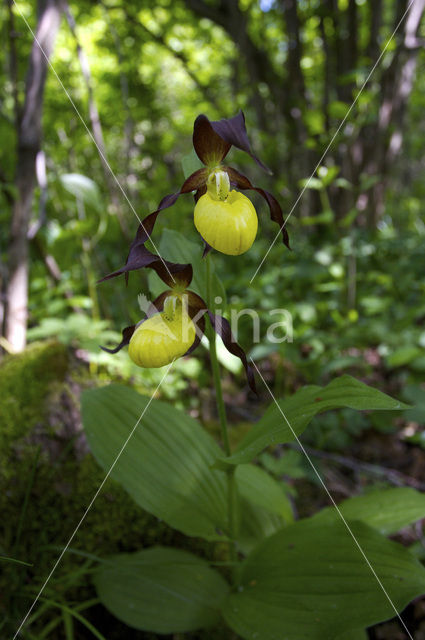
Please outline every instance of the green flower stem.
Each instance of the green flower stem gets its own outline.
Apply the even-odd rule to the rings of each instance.
[[[206,332],[209,343],[210,356],[216,396],[216,401],[221,429],[222,439],[226,456],[230,456],[231,452],[228,431],[226,412],[223,398],[220,371],[216,347],[216,335],[213,329],[209,318],[207,318],[206,327]],[[232,541],[230,544],[230,552],[232,561],[237,562],[235,542],[237,533],[237,496],[235,476],[236,467],[233,465],[229,465],[226,472],[228,485],[228,512],[229,534]],[[210,253],[206,257],[207,305],[209,309],[213,309],[212,292],[212,281],[211,274]]]

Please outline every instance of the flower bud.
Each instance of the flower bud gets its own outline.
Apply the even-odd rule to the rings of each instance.
[[[256,236],[258,225],[257,215],[254,207],[250,200],[240,192],[232,190],[224,200],[214,198],[208,190],[198,201],[195,207],[194,216],[195,226],[205,241],[213,248],[225,254],[232,255],[240,255],[247,251],[252,245]]]
[[[196,336],[195,326],[182,303],[177,297],[172,296],[166,299],[163,312],[154,315],[141,323],[132,335],[129,345],[129,356],[138,366],[149,368],[161,367],[184,355],[193,344]]]

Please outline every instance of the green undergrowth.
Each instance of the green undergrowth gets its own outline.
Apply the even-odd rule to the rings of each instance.
[[[1,420],[0,447],[0,556],[10,557],[32,565],[26,566],[2,561],[0,576],[0,594],[7,594],[0,602],[0,617],[6,621],[0,634],[14,632],[38,589],[44,581],[104,479],[105,474],[88,450],[79,422],[79,393],[82,387],[93,386],[93,379],[72,360],[64,346],[54,342],[31,345],[23,354],[6,357],[0,367]],[[156,544],[178,546],[208,557],[220,555],[220,547],[183,536],[138,507],[123,489],[112,480],[108,479],[81,525],[71,545],[71,551],[65,554],[46,589],[46,595],[64,602],[77,604],[94,596],[90,571],[95,565],[85,554],[102,557],[119,552],[129,552]],[[48,613],[35,621],[33,631],[41,630],[50,617]],[[64,628],[58,627],[58,635],[52,634],[49,638],[60,638]],[[120,623],[113,618],[112,625]],[[118,628],[114,637],[120,637]]]
[[[21,354],[6,356],[1,363],[0,370],[0,395],[1,399],[0,410],[0,445],[1,463],[11,443],[26,435],[36,424],[44,419],[46,410],[46,402],[54,386],[63,382],[68,366],[68,353],[64,346],[54,341],[50,341],[46,343],[35,343],[30,346]]]

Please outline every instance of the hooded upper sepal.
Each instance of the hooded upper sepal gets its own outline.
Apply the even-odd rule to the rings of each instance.
[[[199,158],[205,165],[210,166],[218,165],[226,156],[232,145],[232,143],[225,140],[214,130],[212,122],[203,113],[196,118],[194,123],[193,136],[193,144],[195,151]]]
[[[213,131],[224,141],[248,153],[253,160],[264,170],[271,175],[272,172],[252,151],[247,132],[245,122],[245,117],[241,109],[238,114],[232,118],[215,121],[210,122]]]
[[[124,328],[122,332],[122,340],[116,347],[112,349],[105,347],[101,346],[100,348],[104,351],[109,353],[114,354],[121,350],[124,346],[128,345],[133,334],[136,328],[136,325],[131,325],[131,326]]]
[[[283,243],[290,249],[289,236],[285,226],[285,222],[283,217],[283,213],[279,203],[271,193],[261,188],[254,186],[247,177],[231,167],[224,167],[229,176],[231,184],[242,190],[253,190],[260,194],[266,201],[269,207],[271,220],[275,222],[279,225],[282,236]]]
[[[253,371],[247,360],[245,353],[241,346],[236,341],[233,336],[229,322],[222,316],[213,314],[211,311],[207,311],[214,330],[222,339],[224,344],[228,351],[240,359],[244,367],[246,373],[248,385],[253,392],[258,395]]]

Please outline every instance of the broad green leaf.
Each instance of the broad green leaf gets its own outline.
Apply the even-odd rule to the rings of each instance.
[[[294,519],[291,504],[283,488],[282,484],[273,479],[269,474],[257,466],[251,465],[240,465],[236,471],[236,478],[240,495],[256,505],[265,509],[271,513],[274,513],[282,518],[286,524],[292,523]]]
[[[233,455],[225,459],[227,463],[236,464],[249,462],[263,449],[272,444],[291,442],[296,439],[294,433],[298,436],[302,433],[315,415],[334,409],[344,407],[361,410],[391,410],[408,408],[404,404],[373,388],[347,375],[334,380],[325,387],[315,386],[306,386],[289,398],[277,400],[278,407],[274,401],[262,417],[242,441]]]
[[[257,546],[259,542],[281,530],[286,525],[281,516],[269,511],[264,508],[254,504],[245,498],[239,497],[240,523],[237,541],[238,548],[245,555],[249,553]]]
[[[310,519],[299,522],[273,535],[258,546],[242,565],[239,590],[229,596],[223,608],[223,614],[227,622],[242,638],[268,640],[321,640],[369,626],[394,616],[394,609],[376,579],[342,521],[322,525]],[[387,539],[375,530],[360,522],[350,521],[350,528],[396,608],[399,612],[414,598],[425,592],[425,569],[404,547]]]
[[[63,186],[66,190],[77,198],[79,198],[83,201],[85,205],[91,206],[100,213],[103,207],[102,199],[99,188],[95,182],[90,178],[84,175],[75,173],[70,173],[68,174],[64,174],[60,176],[60,180]]]
[[[139,424],[112,471],[111,477],[120,483],[140,506],[185,534],[218,540],[217,528],[224,530],[226,526],[227,495],[225,473],[209,468],[221,451],[214,441],[195,420],[169,405],[146,397],[127,387],[115,384],[103,388],[86,391],[82,397],[82,409],[83,423],[91,450],[102,467],[108,471],[135,424],[144,412]]]
[[[247,554],[261,540],[288,525],[293,523],[294,519],[291,504],[283,489],[282,484],[273,479],[269,474],[259,467],[250,464],[238,466],[236,470],[236,479],[240,501],[240,507],[241,521],[238,541],[241,549]]]
[[[420,519],[425,518],[425,495],[411,488],[394,488],[373,491],[363,496],[354,497],[346,500],[339,504],[338,508],[346,519],[359,520],[377,529],[384,534],[392,534],[404,527],[415,522]],[[333,506],[322,510],[313,517],[315,521],[326,522],[331,522],[340,518],[337,511]]]
[[[226,475],[223,471],[212,468],[212,464],[222,453],[221,449],[195,420],[168,404],[148,398],[125,386],[114,384],[109,386],[84,392],[82,398],[82,410],[83,422],[90,448],[101,466],[108,472],[135,424],[144,413],[133,435],[112,471],[111,477],[122,485],[138,504],[143,508],[187,535],[198,536],[211,540],[223,540],[227,525],[227,486]],[[238,490],[242,496],[248,496],[254,504],[259,504],[269,515],[267,529],[269,535],[290,519],[290,509],[286,496],[265,473],[250,465],[236,471]],[[259,496],[261,485],[270,495]],[[255,481],[259,483],[259,488],[252,487]]]
[[[163,634],[190,631],[210,626],[218,621],[220,607],[230,588],[220,574],[209,566],[207,562],[186,551],[161,547],[155,547],[130,554],[122,554],[112,557],[109,562],[103,564],[95,576],[95,584],[99,598],[106,608],[126,624],[134,628]]]
[[[335,637],[334,640],[368,640],[369,637],[366,630],[364,629],[356,629],[345,632],[344,632]]]
[[[203,247],[201,242],[198,244],[190,241],[180,232],[168,229],[165,229],[162,234],[158,249],[161,255],[166,259],[174,262],[185,263],[190,262],[193,267],[193,279],[189,289],[197,293],[204,299],[206,295],[206,263],[202,256]],[[226,297],[223,285],[214,272],[214,267],[212,264],[212,296],[213,302],[216,297],[220,297],[223,302],[214,303],[213,307],[218,310],[225,308],[225,301]],[[157,275],[153,272],[149,274],[149,285],[150,289],[154,295],[159,295],[164,289],[164,285]]]

